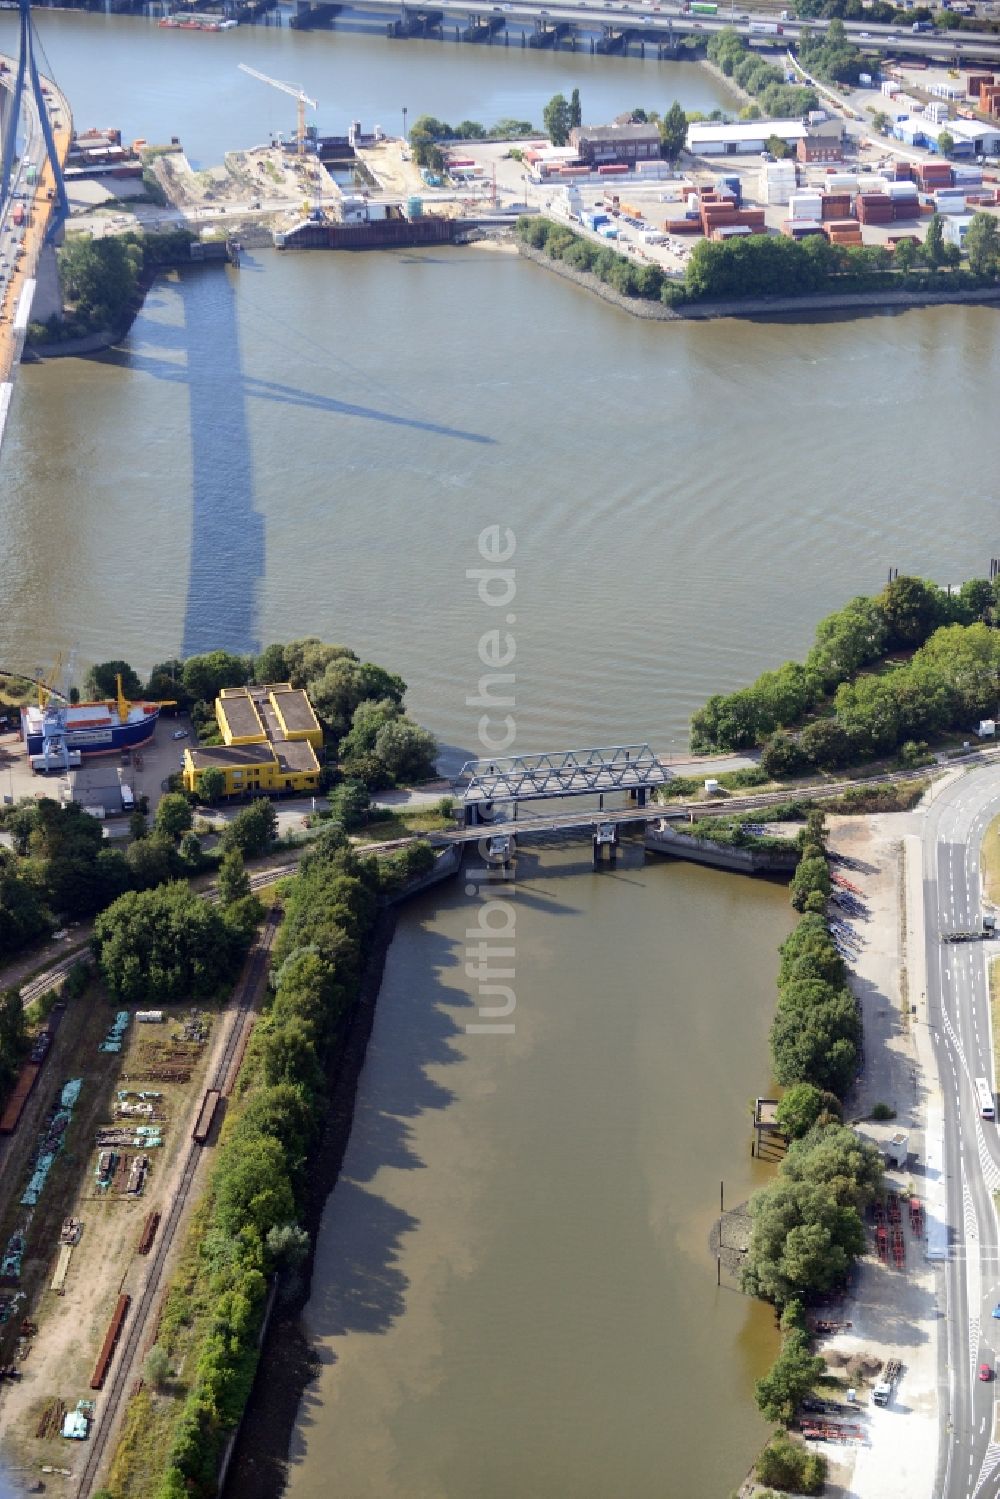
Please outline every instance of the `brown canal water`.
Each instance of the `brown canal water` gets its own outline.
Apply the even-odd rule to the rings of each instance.
[[[29,669],[75,647],[81,662],[123,656],[139,665],[220,645],[240,650],[310,631],[389,663],[411,683],[411,707],[450,746],[476,751],[480,636],[501,621],[476,591],[480,531],[493,524],[514,531],[514,716],[519,750],[643,741],[680,751],[691,711],[713,690],[727,690],[807,647],[817,617],[883,582],[890,564],[952,582],[986,571],[998,544],[989,475],[1000,467],[1000,426],[992,414],[1000,362],[994,309],[941,308],[872,319],[813,323],[721,322],[706,326],[639,322],[517,257],[474,249],[348,256],[254,252],[242,272],[205,267],[157,282],[126,346],[100,359],[21,367],[2,454],[0,608],[6,664]]]
[[[817,616],[880,584],[890,564],[954,583],[984,569],[999,549],[990,479],[1000,459],[994,404],[1000,364],[995,311],[952,307],[868,320],[670,326],[637,322],[533,266],[483,251],[356,256],[252,254],[240,274],[206,267],[159,281],[120,352],[20,371],[0,464],[0,663],[31,669],[75,648],[79,664],[121,655],[139,665],[217,645],[243,650],[309,632],[348,643],[409,679],[411,707],[456,757],[477,750],[479,640],[500,622],[516,642],[513,716],[520,750],[643,740],[679,752],[692,707],[806,647]],[[516,889],[515,1034],[466,1034],[478,994],[463,951],[479,905],[457,885],[404,912],[391,952],[344,1180],[328,1205],[308,1317],[326,1364],[303,1406],[293,1452],[292,1493],[436,1499],[723,1495],[741,1478],[762,1435],[751,1404],[751,1381],[774,1349],[768,1313],[715,1286],[707,1238],[723,1176],[732,1202],[751,1190],[746,1102],[765,1082],[777,944],[790,924],[785,892],[733,876],[627,858],[614,873],[591,873],[583,845],[523,854]],[[236,96],[240,59],[393,128],[392,104],[458,117],[537,114],[553,89],[580,81],[589,118],[680,95],[689,107],[712,108],[712,83],[629,62],[529,56],[263,31],[186,36],[135,22],[43,15],[43,39],[80,124],[115,124],[150,139],[178,133],[201,163],[283,126],[279,95]],[[478,537],[491,524],[515,533],[513,596],[500,615],[477,595]]]
[[[486,902],[457,881],[407,909],[391,948],[344,1169],[324,1215],[305,1325],[322,1358],[322,1374],[305,1395],[293,1446],[289,1498],[398,1499],[588,1499],[722,1496],[738,1483],[766,1433],[747,1394],[776,1348],[771,1314],[717,1281],[707,1239],[724,1177],[730,1206],[752,1190],[747,1099],[767,1071],[766,1043],[779,941],[792,923],[785,889],[697,868],[643,860],[634,844],[614,873],[591,871],[588,846],[560,844],[521,853],[514,887],[504,887],[513,922],[514,1034],[468,1033],[479,1018],[476,981],[466,972]]]

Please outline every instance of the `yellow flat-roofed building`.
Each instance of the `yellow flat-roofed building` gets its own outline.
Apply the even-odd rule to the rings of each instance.
[[[306,693],[286,682],[223,689],[215,703],[216,716],[224,744],[185,749],[183,779],[185,789],[197,794],[204,771],[210,767],[221,770],[225,778],[225,795],[310,792],[318,788],[320,768],[316,753],[322,744],[322,730]]]

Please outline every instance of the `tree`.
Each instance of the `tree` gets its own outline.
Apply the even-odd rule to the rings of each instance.
[[[240,956],[220,912],[181,881],[140,892],[128,892],[113,903],[95,921],[92,947],[105,981],[116,999],[131,1003],[162,1004],[193,998],[208,998],[234,976],[235,965]]]
[[[677,161],[686,144],[688,125],[686,113],[680,103],[675,101],[666,112],[660,123],[661,150],[664,157],[671,161]]]
[[[553,144],[558,147],[566,144],[571,126],[571,112],[569,103],[561,93],[557,93],[543,109],[543,125]]]
[[[25,1014],[19,990],[15,988],[9,988],[0,993],[0,1098],[2,1098],[16,1076],[18,1064],[27,1048],[27,1032]]]
[[[120,673],[122,680],[122,689],[126,698],[137,699],[143,697],[143,688],[140,678],[130,664],[122,660],[113,660],[92,666],[87,674],[84,685],[84,691],[88,699],[111,699],[117,697],[117,687],[116,676]]]
[[[756,1475],[759,1482],[786,1491],[807,1495],[817,1495],[823,1492],[827,1469],[827,1461],[822,1455],[808,1452],[802,1447],[793,1442],[787,1434],[777,1433],[756,1461]]]
[[[351,831],[364,825],[367,820],[370,801],[368,788],[358,781],[350,780],[335,788],[328,798],[333,817],[347,830]]]
[[[945,259],[945,249],[943,233],[943,220],[940,213],[934,213],[929,221],[926,235],[922,248],[922,253],[925,263],[932,269],[939,267]]]
[[[768,1374],[757,1381],[754,1392],[757,1405],[766,1420],[787,1424],[795,1414],[800,1402],[824,1372],[826,1367],[823,1359],[812,1355],[807,1332],[794,1327],[784,1337],[779,1355]]]
[[[340,759],[354,759],[374,752],[377,735],[384,725],[400,716],[401,710],[398,703],[389,697],[379,700],[365,700],[358,705],[352,716],[350,729],[341,739],[338,748]]]
[[[407,718],[401,717],[384,724],[377,733],[374,748],[375,754],[385,765],[397,782],[410,782],[428,778],[434,774],[434,760],[437,753],[437,744],[433,735]]]
[[[847,991],[836,991],[829,996],[809,1005],[799,1007],[781,1002],[771,1028],[771,1049],[775,1076],[784,1087],[805,1080],[842,1098],[854,1080],[857,1071],[860,1024],[856,1003]]]
[[[891,123],[888,115],[883,111],[879,110],[874,112],[872,119],[872,126],[875,131],[880,134],[885,134]]]
[[[251,895],[250,881],[246,871],[243,856],[238,847],[232,847],[226,851],[220,864],[217,884],[220,899],[224,907]]]
[[[390,699],[401,707],[406,689],[404,680],[371,663],[361,663],[354,657],[341,654],[330,659],[318,676],[310,677],[306,686],[317,715],[337,740],[348,731],[354,713],[359,704],[369,699],[381,700]]]
[[[271,644],[256,658],[254,668],[254,677],[257,683],[262,684],[286,681],[289,676],[284,646],[280,644]]]
[[[801,911],[805,908],[806,901],[811,892],[817,891],[825,898],[829,896],[831,884],[827,861],[825,857],[807,858],[803,857],[799,862],[794,872],[791,884],[791,899],[794,909]]]
[[[904,274],[908,274],[913,268],[916,262],[918,250],[912,239],[908,237],[901,240],[895,247],[893,257],[895,267]]]
[[[569,124],[570,128],[579,127],[582,125],[582,109],[579,88],[574,88],[571,95],[569,107]]]
[[[262,1135],[251,1143],[243,1140],[239,1150],[228,1152],[224,1159],[224,1168],[217,1171],[215,1185],[218,1221],[223,1232],[236,1239],[246,1226],[252,1226],[263,1239],[273,1227],[294,1221],[295,1208],[282,1149],[278,1141]]]
[[[200,797],[208,806],[215,806],[225,793],[226,782],[224,772],[216,767],[210,765],[203,772],[198,781],[198,793]]]
[[[268,1256],[273,1264],[286,1268],[293,1268],[303,1263],[308,1256],[310,1245],[309,1233],[297,1224],[289,1223],[279,1226],[275,1226],[268,1231],[265,1241]]]
[[[126,851],[125,858],[130,874],[131,882],[136,889],[145,890],[161,884],[170,879],[173,872],[174,844],[157,833],[132,843]]]
[[[244,857],[252,857],[266,852],[274,841],[277,833],[277,816],[271,803],[266,798],[258,797],[247,806],[241,809],[227,825],[222,835],[221,846],[225,852],[235,849]]]
[[[181,858],[188,864],[196,868],[200,866],[202,858],[202,841],[193,831],[188,831],[183,836],[180,843],[179,852]]]
[[[213,703],[223,687],[239,687],[251,680],[253,673],[253,663],[251,658],[239,656],[221,650],[202,655],[190,657],[184,662],[182,684],[192,700]]]
[[[949,156],[955,148],[955,140],[952,134],[946,130],[942,130],[937,137],[937,146],[942,155]]]
[[[73,305],[74,322],[81,331],[119,327],[134,296],[139,271],[143,259],[141,249],[113,235],[96,240],[75,235],[66,242],[57,255],[61,287],[66,300]]]
[[[889,582],[876,599],[884,615],[888,631],[887,649],[910,648],[921,645],[941,621],[945,606],[945,597],[937,586],[915,577],[902,575]],[[940,229],[940,215],[935,215],[931,221],[932,227],[936,218]]]
[[[975,212],[967,228],[964,244],[970,268],[976,275],[987,276],[996,276],[1000,259],[1000,236],[995,218],[991,215],[983,212]]]
[[[164,837],[179,843],[182,836],[192,827],[193,819],[192,809],[186,797],[181,793],[167,793],[161,799],[156,811],[155,822],[156,831]]]
[[[170,1372],[170,1362],[168,1354],[161,1344],[157,1343],[147,1353],[143,1366],[143,1374],[145,1381],[157,1389],[161,1389],[166,1385]]]
[[[790,1139],[797,1139],[805,1136],[823,1114],[832,1114],[839,1117],[840,1105],[834,1095],[827,1093],[809,1083],[798,1083],[789,1088],[778,1103],[776,1116],[780,1129]]]
[[[807,765],[807,758],[800,746],[798,740],[784,730],[778,730],[765,742],[761,756],[761,766],[770,777],[779,779],[797,774]]]
[[[145,689],[145,696],[152,700],[171,700],[186,708],[189,700],[188,695],[183,685],[183,661],[179,658],[171,658],[154,666],[151,671]]]

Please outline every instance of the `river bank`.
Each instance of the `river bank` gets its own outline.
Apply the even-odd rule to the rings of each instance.
[[[373,1027],[386,958],[396,927],[398,907],[390,907],[380,914],[372,936],[358,999],[345,1023],[342,1043],[336,1047],[337,1061],[325,1131],[310,1168],[310,1200],[303,1224],[310,1236],[310,1250],[296,1280],[277,1303],[266,1334],[256,1375],[226,1476],[223,1493],[246,1499],[273,1499],[283,1492],[287,1478],[288,1455],[301,1401],[320,1370],[320,1360],[301,1323],[301,1312],[310,1293],[320,1222],[327,1198],[337,1184],[353,1125],[358,1085]]]
[[[658,302],[623,296],[594,275],[553,259],[543,251],[519,241],[517,247],[520,255],[638,319],[671,323],[709,321],[724,319],[767,320],[773,318],[787,318],[808,323],[818,313],[855,314],[860,317],[894,313],[914,308],[955,305],[992,306],[1000,303],[1000,288],[959,291],[951,293],[908,291],[833,294],[823,293],[797,297],[762,297],[737,301],[692,303],[671,309]]]

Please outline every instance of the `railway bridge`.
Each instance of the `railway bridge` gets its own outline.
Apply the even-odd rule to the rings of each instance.
[[[601,809],[607,794],[622,793],[640,809],[646,806],[650,791],[671,779],[672,771],[647,743],[471,760],[464,764],[453,783],[453,791],[463,807],[465,827],[474,827],[495,822],[498,806],[511,811],[510,821],[516,821],[519,804],[571,797],[597,797]]]

